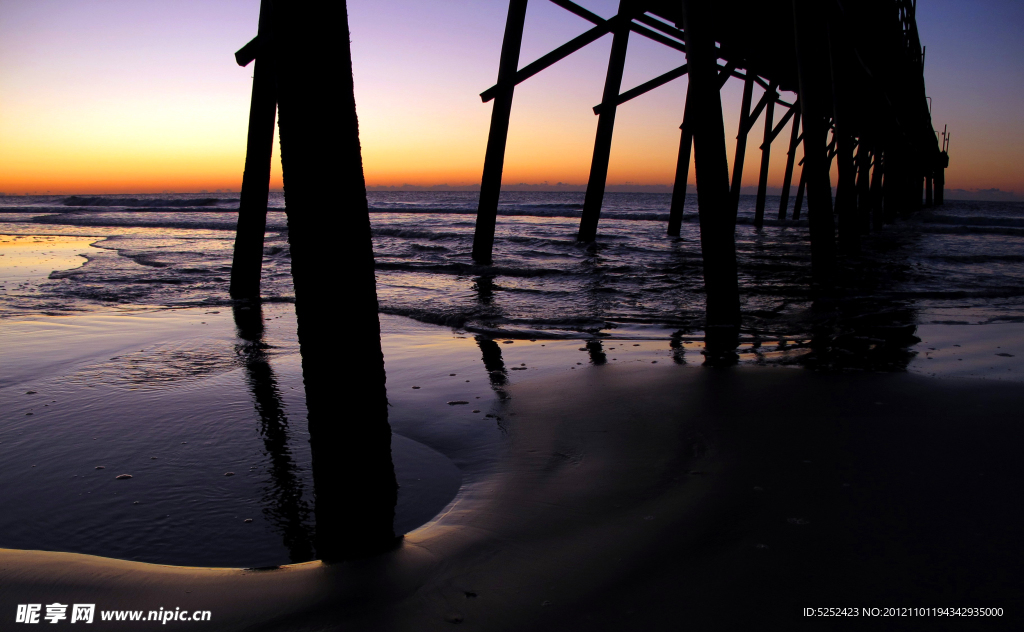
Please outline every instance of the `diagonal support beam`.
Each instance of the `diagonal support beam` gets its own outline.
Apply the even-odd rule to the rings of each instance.
[[[582,18],[596,25],[604,24],[606,20],[584,8],[569,0],[549,0],[554,4],[573,13]],[[648,38],[685,53],[685,46],[683,43],[673,40],[640,25],[630,23],[629,28],[633,31]],[[623,13],[620,9],[620,14]]]
[[[685,43],[685,35],[683,31],[648,15],[641,14],[634,17],[635,20],[678,40]]]
[[[605,21],[534,61],[516,72],[514,80],[517,85],[600,38],[611,31],[614,25],[614,19]],[[495,98],[499,91],[499,85],[495,84],[480,94],[481,99],[485,103]]]
[[[597,15],[569,0],[549,0],[554,4],[578,16],[595,24],[602,24],[606,20]]]
[[[718,85],[720,91],[731,76],[736,76],[740,78],[745,78],[744,76],[736,72],[736,64],[733,62],[727,62],[725,66],[718,66],[719,69],[718,74]]]
[[[620,105],[628,101],[687,74],[688,70],[687,64],[684,64],[664,74],[619,95],[614,104]],[[600,114],[605,104],[600,104],[593,107],[594,114]]]
[[[766,142],[769,143],[773,142],[781,132],[789,121],[798,112],[798,108],[792,107],[787,112],[776,126],[775,126]],[[760,148],[763,149],[764,145]]]
[[[775,100],[772,95],[778,96],[774,88],[769,88],[764,94],[748,117],[743,125],[741,132],[745,134],[749,132],[760,115],[765,109],[769,102],[774,106]]]

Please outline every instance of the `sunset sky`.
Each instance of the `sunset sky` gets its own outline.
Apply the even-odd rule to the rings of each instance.
[[[232,53],[256,34],[259,0],[148,1],[128,0],[0,0],[0,192],[80,193],[238,190],[243,164],[252,69],[235,65]],[[508,3],[496,0],[418,1],[349,1],[357,105],[368,185],[462,185],[479,183],[491,105],[481,103],[478,94],[494,82]],[[1024,3],[1013,0],[919,0],[918,23],[927,52],[925,76],[937,129],[948,123],[952,136],[947,188],[1012,190],[1024,195],[1024,55]],[[516,88],[504,182],[586,183],[597,120],[590,109],[600,100],[611,37],[607,36]],[[671,184],[686,86],[685,77],[619,108],[608,183]],[[520,66],[586,30],[590,24],[543,0],[530,2]],[[623,91],[685,62],[680,53],[632,35]],[[730,146],[734,143],[742,84],[733,79],[722,92]],[[756,184],[757,142],[751,142],[743,184]],[[614,14],[617,1],[583,0],[579,3],[606,17]],[[774,153],[771,183],[780,184],[785,152],[779,144]],[[282,186],[275,145],[274,187]]]

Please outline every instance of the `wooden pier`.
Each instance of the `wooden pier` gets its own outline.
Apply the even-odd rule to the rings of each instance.
[[[709,346],[733,347],[741,320],[735,244],[735,227],[748,135],[764,115],[754,226],[763,226],[772,144],[790,124],[779,220],[786,220],[798,146],[802,141],[803,153],[792,219],[798,219],[806,196],[814,281],[825,284],[831,279],[837,256],[858,250],[861,235],[928,205],[943,204],[944,169],[948,164],[948,135],[944,130],[941,145],[933,128],[923,80],[924,56],[915,24],[916,0],[775,0],[709,3],[692,0],[620,1],[617,14],[607,20],[568,0],[549,0],[594,25],[588,31],[517,70],[527,0],[510,0],[497,83],[480,94],[484,102],[494,100],[472,256],[480,264],[491,263],[505,146],[515,86],[609,33],[612,43],[601,103],[593,108],[598,120],[589,180],[577,238],[587,243],[597,236],[617,107],[686,74],[689,78],[667,235],[679,236],[691,157],[695,164],[699,216],[707,305],[706,332]],[[622,92],[622,73],[631,33],[679,51],[683,65],[631,89]],[[744,81],[739,130],[731,169],[727,158],[720,88],[733,77]],[[833,160],[838,173],[834,199],[830,177]],[[797,94],[792,103],[781,98],[779,91]]]
[[[617,15],[605,19],[569,0],[549,0],[591,24],[589,30],[520,68],[520,52],[528,0],[510,0],[496,84],[480,93],[483,102],[493,102],[472,253],[477,264],[491,264],[509,121],[516,85],[608,34],[612,42],[601,102],[593,108],[598,118],[589,179],[577,239],[589,243],[597,238],[617,109],[631,100],[686,75],[688,82],[667,235],[679,237],[691,158],[695,167],[706,299],[706,331],[709,347],[734,348],[741,319],[735,237],[737,214],[748,136],[764,116],[754,226],[763,227],[772,147],[787,125],[785,172],[778,221],[799,220],[806,199],[814,282],[829,283],[838,257],[858,250],[862,235],[943,200],[944,170],[948,165],[948,132],[935,134],[923,80],[924,53],[915,24],[916,0],[746,0],[725,4],[686,0],[620,0]],[[256,59],[248,145],[231,282],[231,296],[240,299],[258,298],[275,105],[288,99],[280,92],[297,70],[282,69],[282,19],[274,17],[275,37],[266,17],[275,3],[263,0],[258,36],[235,54],[241,66]],[[623,92],[621,79],[631,37],[644,37],[678,52],[681,64],[674,69]],[[731,166],[727,157],[721,88],[732,77],[744,82],[737,141]],[[294,267],[305,255],[294,251],[297,240],[304,239],[296,201],[303,184],[291,185],[288,201]],[[358,136],[344,137],[355,148],[335,147],[347,170],[358,167]],[[365,209],[365,191],[361,184],[352,188],[352,208]],[[365,210],[357,211],[360,234],[369,240]],[[343,46],[324,44],[325,56],[336,56]],[[339,178],[337,169],[327,168],[324,179]],[[797,188],[791,213],[790,190],[796,176]],[[830,181],[834,161],[838,180]],[[796,161],[801,142],[803,159]]]

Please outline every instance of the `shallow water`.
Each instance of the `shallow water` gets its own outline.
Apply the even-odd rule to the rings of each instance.
[[[608,193],[596,244],[585,248],[574,241],[583,193],[502,193],[493,266],[477,266],[470,257],[477,194],[473,192],[371,192],[369,193],[381,311],[427,322],[482,330],[581,337],[639,325],[651,325],[686,334],[699,333],[703,318],[703,279],[694,198],[690,196],[680,241],[664,236],[670,195]],[[754,196],[741,196],[737,242],[745,333],[756,337],[820,335],[823,327],[840,334],[868,319],[874,324],[909,325],[937,322],[1020,322],[1024,315],[1024,203],[949,202],[943,208],[927,210],[865,238],[862,253],[842,258],[839,285],[833,292],[811,290],[806,221],[769,221],[761,232],[751,226]],[[226,306],[237,196],[169,195],[72,197],[38,196],[0,198],[0,232],[15,235],[96,236],[86,265],[56,272],[29,293],[9,287],[0,315],[87,310],[110,305]],[[292,300],[283,196],[272,194],[264,263],[264,296],[270,300]],[[768,198],[768,218],[775,217],[778,198]]]
[[[311,558],[312,489],[283,200],[273,197],[264,260],[264,348],[239,334],[227,294],[237,196],[136,196],[0,198],[0,397],[0,547],[66,550],[161,563],[264,567]],[[503,439],[508,386],[519,380],[625,362],[656,363],[667,371],[702,365],[703,288],[698,228],[691,199],[681,241],[664,237],[668,195],[609,194],[596,245],[584,248],[573,240],[583,194],[504,194],[493,266],[477,266],[470,260],[476,193],[370,193],[396,474],[400,483],[395,532],[414,530],[444,508],[462,484],[486,471]],[[865,238],[862,253],[842,259],[838,288],[826,291],[811,288],[805,222],[770,223],[760,232],[749,226],[753,200],[744,197],[737,234],[744,316],[740,362],[781,367],[809,366],[834,370],[905,370],[932,375],[1022,380],[1024,204],[951,202]]]

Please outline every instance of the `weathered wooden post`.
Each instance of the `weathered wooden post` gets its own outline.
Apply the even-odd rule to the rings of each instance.
[[[396,544],[392,523],[398,490],[391,457],[391,438],[374,273],[374,261],[354,95],[346,2],[329,3],[296,0],[275,3],[274,27],[278,69],[279,123],[292,271],[315,486],[316,550],[320,558],[330,561],[375,554]],[[340,336],[345,337],[341,354],[336,343]],[[338,296],[344,296],[344,308],[339,307]]]
[[[936,206],[942,206],[944,203],[944,172],[949,164],[948,148],[950,135],[948,131],[948,126],[944,126],[940,150],[935,167],[935,180],[934,185],[935,189],[934,198],[934,202]]]
[[[861,235],[869,233],[871,224],[870,175],[871,152],[867,140],[863,134],[859,141],[856,158],[857,179],[856,183],[857,191],[856,207],[857,211],[857,229]]]
[[[795,221],[800,219],[806,187],[806,171],[802,165],[800,179],[798,184],[797,193],[794,203],[793,220]]]
[[[880,147],[876,145],[874,153],[874,167],[872,171],[870,190],[871,206],[871,224],[873,230],[878,231],[884,227],[884,197],[883,193],[884,157],[884,153]]]
[[[245,67],[252,59],[247,54],[255,53],[246,153],[229,288],[230,297],[237,299],[253,299],[259,297],[268,201],[276,106],[276,95],[274,62],[270,54],[272,34],[272,8],[269,0],[262,0],[257,38],[236,54],[236,62]]]
[[[628,6],[632,4],[626,0],[620,0],[618,15],[614,18],[617,22],[613,29],[613,38],[599,116],[591,167],[577,240],[583,242],[589,242],[595,240],[605,190],[614,125],[628,43],[630,18]]]
[[[690,92],[688,87],[684,110],[683,122],[680,127],[681,132],[678,156],[670,208],[670,214],[667,235],[679,238],[680,234],[686,195],[688,175],[691,158],[691,150],[693,138],[692,119],[690,112]]]
[[[901,201],[899,196],[900,192],[902,174],[901,173],[902,167],[900,153],[894,146],[886,149],[884,160],[884,167],[882,187],[883,209],[883,223],[888,224],[895,222]]]
[[[827,41],[821,41],[825,26],[819,6],[811,0],[793,0],[796,48],[800,98],[804,131],[804,168],[807,191],[809,229],[811,244],[812,273],[815,280],[821,282],[831,278],[835,262],[835,236],[826,147],[827,128],[825,118],[830,109],[827,95],[830,85],[828,78],[829,69],[827,63],[822,68],[821,57],[827,58]]]
[[[759,229],[763,226],[768,174],[770,163],[770,156],[774,118],[774,108],[777,95],[777,82],[771,81],[768,90],[770,97],[765,108],[765,116],[764,137],[761,149],[762,153],[756,201],[754,225]]]
[[[734,217],[737,213],[742,179],[742,175],[745,157],[751,105],[752,98],[753,80],[752,72],[748,68],[743,91],[741,106],[736,148],[732,174],[732,182],[730,191],[732,212]]]
[[[715,43],[712,18],[708,5],[698,0],[684,0],[682,4],[689,72],[689,97],[693,123],[694,155],[698,193],[698,206],[706,297],[706,342],[709,353],[716,355],[736,348],[740,321],[740,311],[735,244],[735,217],[730,198],[728,165],[717,62],[718,52]]]
[[[787,161],[782,188],[778,218],[781,221],[786,219],[796,153],[800,139],[799,131],[800,127],[800,121],[799,100],[793,107],[795,113],[792,119],[791,135],[787,157]],[[802,184],[798,186],[802,191]],[[798,219],[795,215],[793,219]],[[802,183],[802,175],[800,181]]]
[[[482,264],[491,264],[497,213],[511,110],[513,99],[527,5],[527,0],[511,0],[510,3],[500,58],[497,85],[498,91],[494,99],[482,178],[472,253],[473,260]]]

